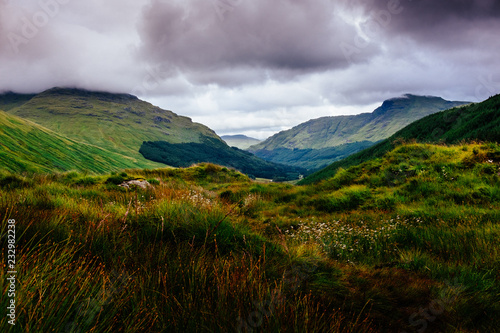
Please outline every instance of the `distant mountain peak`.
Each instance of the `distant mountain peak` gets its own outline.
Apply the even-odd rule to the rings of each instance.
[[[240,149],[246,149],[255,144],[257,144],[261,142],[261,140],[246,136],[246,135],[239,134],[237,135],[225,135],[220,137],[230,146],[234,146]]]
[[[438,96],[428,95],[419,95],[410,93],[406,93],[400,96],[391,98],[386,100],[385,102],[390,101],[400,101],[416,99],[432,99],[444,101],[444,99]]]
[[[371,113],[362,113],[357,115],[325,117],[311,120],[298,125],[291,129],[276,134],[261,143],[250,147],[250,151],[261,157],[274,156],[268,160],[285,164],[296,165],[303,162],[302,157],[289,152],[298,149],[303,151],[312,150],[318,150],[316,156],[334,151],[324,149],[349,145],[344,147],[352,154],[354,147],[361,148],[366,146],[367,141],[374,143],[390,136],[402,128],[417,120],[434,113],[461,105],[467,104],[470,102],[454,102],[445,100],[439,97],[429,96],[421,96],[410,94],[405,95],[384,101],[381,106]],[[310,160],[310,154],[302,156]],[[326,158],[320,162],[325,163]]]
[[[250,139],[260,141],[260,140],[250,137],[249,137],[245,135],[239,134],[237,135],[225,135],[221,136],[221,138],[226,139]]]

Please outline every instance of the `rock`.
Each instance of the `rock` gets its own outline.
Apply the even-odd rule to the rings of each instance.
[[[132,187],[132,188],[135,186],[145,189],[152,186],[148,181],[144,180],[129,180],[131,181],[126,181],[118,185],[119,186],[129,189]]]

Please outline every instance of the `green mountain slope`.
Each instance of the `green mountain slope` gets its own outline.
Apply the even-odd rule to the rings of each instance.
[[[75,170],[80,171],[87,171],[99,173],[115,171],[126,168],[147,168],[158,167],[162,165],[143,159],[139,160],[115,153],[106,150],[92,145],[82,143],[69,139],[31,122],[0,111],[0,169],[16,172],[46,172]]]
[[[317,149],[337,146],[342,144],[363,141],[370,141],[375,142],[387,138],[398,130],[413,122],[430,114],[468,103],[469,102],[453,102],[437,97],[416,96],[408,94],[403,97],[391,99],[386,101],[372,113],[367,113],[351,116],[324,117],[308,121],[289,130],[280,132],[259,144],[252,146],[250,150],[254,151],[263,149],[270,150],[278,148],[299,149]]]
[[[115,94],[72,89],[53,88],[37,95],[18,107],[10,108],[9,113],[32,121],[56,132],[66,137],[90,144],[140,160],[145,160],[138,151],[144,141],[164,141],[172,143],[201,142],[201,137],[209,137],[220,140],[218,136],[206,126],[192,122],[189,118],[180,116],[140,100],[137,97],[125,94]]]
[[[497,95],[481,103],[473,104],[459,108],[451,109],[431,115],[417,121],[402,129],[387,139],[371,147],[332,164],[302,180],[301,184],[308,184],[320,181],[334,176],[339,168],[346,168],[372,159],[381,157],[396,146],[397,142],[413,140],[423,143],[441,143],[450,144],[457,143],[463,140],[474,140],[494,142],[500,142],[500,95]]]
[[[366,148],[366,144],[359,144],[356,151],[351,144],[362,142],[375,142],[385,139],[407,125],[430,114],[468,103],[447,101],[439,97],[419,96],[408,94],[402,97],[388,100],[373,112],[350,116],[323,117],[306,122],[286,131],[280,132],[261,143],[248,148],[258,156],[276,162],[303,166],[308,165],[310,169],[319,168],[342,158],[348,155]],[[328,159],[323,158],[324,153],[309,155],[297,160],[297,154],[293,154],[293,150],[298,149],[302,150],[331,148],[332,147],[340,147],[327,153],[332,157]]]

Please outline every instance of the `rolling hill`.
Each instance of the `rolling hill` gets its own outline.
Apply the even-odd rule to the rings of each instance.
[[[88,171],[98,173],[117,171],[126,168],[148,168],[159,167],[163,165],[143,159],[140,160],[108,151],[99,147],[79,142],[64,137],[39,125],[4,112],[0,110],[0,169],[16,172],[30,172],[43,173],[57,171]]]
[[[419,96],[408,94],[401,97],[384,101],[382,105],[373,112],[350,116],[324,117],[308,121],[289,130],[283,131],[256,145],[247,149],[260,157],[276,162],[305,167],[311,169],[318,168],[343,158],[348,155],[366,148],[369,143],[373,144],[388,137],[409,124],[430,114],[469,103],[456,101],[447,101],[439,97]],[[311,150],[318,150],[326,148],[326,151],[311,153]]]
[[[301,181],[301,184],[308,184],[317,182],[332,177],[340,167],[344,169],[350,166],[357,165],[366,161],[380,157],[395,148],[398,142],[407,141],[414,141],[422,143],[434,143],[453,144],[463,141],[477,141],[500,142],[500,95],[496,95],[481,103],[473,104],[448,110],[427,116],[411,124],[400,130],[388,138],[373,146],[332,164],[325,168],[317,172],[312,174]]]

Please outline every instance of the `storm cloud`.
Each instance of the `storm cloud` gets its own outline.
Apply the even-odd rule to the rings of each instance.
[[[496,0],[465,1],[395,0],[348,1],[318,0],[313,2],[302,0],[190,0],[110,1],[44,0],[0,0],[0,91],[37,92],[56,86],[67,86],[129,93],[210,126],[220,134],[245,134],[262,138],[312,118],[329,115],[352,114],[371,111],[385,99],[408,93],[440,96],[452,100],[480,101],[500,91],[500,39],[496,36],[500,30],[500,2]]]

